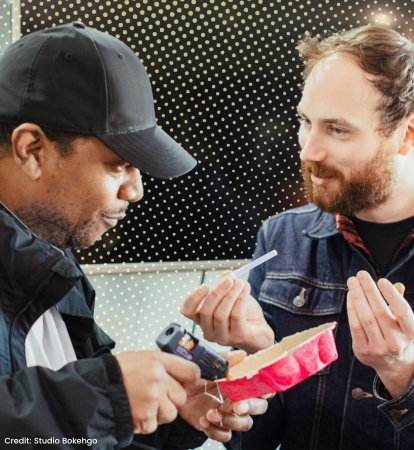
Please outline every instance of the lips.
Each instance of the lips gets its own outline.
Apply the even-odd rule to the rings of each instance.
[[[316,162],[302,162],[302,171],[304,178],[310,180],[313,184],[321,186],[325,185],[337,179],[341,178],[341,174],[336,169],[329,167],[324,166],[320,163]]]
[[[318,177],[315,175],[311,173],[311,180],[314,184],[319,185],[324,185],[332,181],[335,178],[330,177],[322,178]]]
[[[104,215],[105,218],[111,220],[122,220],[127,215],[123,214],[122,215],[118,215],[114,216]]]
[[[119,220],[123,220],[121,219],[125,218],[125,214],[118,214],[116,215],[102,215],[102,216],[104,220],[109,226],[109,228],[112,228],[116,226]]]

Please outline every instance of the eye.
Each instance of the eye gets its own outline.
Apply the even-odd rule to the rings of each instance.
[[[301,125],[305,125],[303,126],[310,127],[311,125],[311,121],[307,118],[303,116],[299,115],[297,115],[297,119],[300,124]]]
[[[129,164],[122,160],[116,160],[118,161],[113,161],[108,164],[111,170],[112,171],[117,174],[118,174],[122,173],[126,171],[129,165]]]
[[[345,133],[345,131],[343,129],[332,126],[330,128],[333,134],[337,135],[341,135]]]

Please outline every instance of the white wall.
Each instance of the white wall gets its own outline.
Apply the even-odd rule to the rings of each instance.
[[[19,18],[20,10],[20,0],[0,0],[0,55],[8,45],[19,37],[20,33],[20,22]]]

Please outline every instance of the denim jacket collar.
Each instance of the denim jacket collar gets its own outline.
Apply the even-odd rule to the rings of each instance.
[[[317,239],[325,239],[337,235],[341,233],[337,228],[337,224],[335,215],[325,212],[321,212],[319,217],[309,228],[302,231],[302,234],[310,238]],[[313,209],[317,210],[318,208],[314,205],[312,205]]]

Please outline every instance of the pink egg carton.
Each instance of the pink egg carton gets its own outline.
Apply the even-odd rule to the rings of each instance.
[[[240,363],[230,368],[231,378],[218,380],[219,386],[233,402],[249,398],[258,397],[272,393],[283,392],[321,370],[338,358],[333,331],[336,326],[336,322],[330,322],[286,337],[271,347],[248,356]]]

